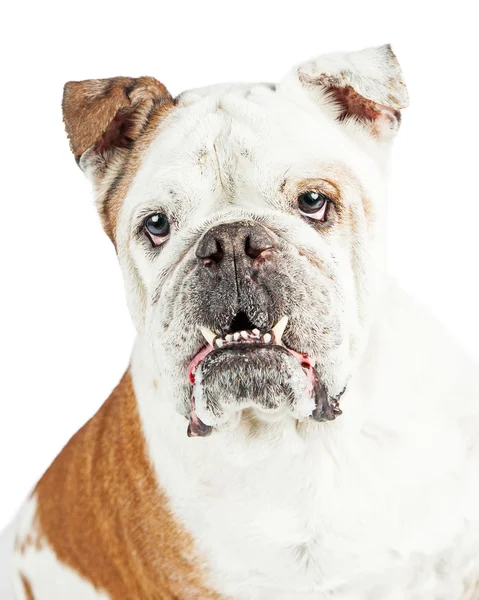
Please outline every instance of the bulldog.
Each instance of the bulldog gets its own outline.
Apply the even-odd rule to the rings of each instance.
[[[99,412],[72,438],[36,486],[2,544],[13,586],[2,598],[25,600],[430,600],[479,599],[479,391],[477,371],[430,315],[407,297],[388,276],[385,254],[386,185],[390,148],[409,100],[398,62],[389,45],[357,52],[321,56],[293,68],[279,84],[221,84],[172,96],[154,77],[119,78],[66,83],[62,111],[75,161],[92,182],[103,227],[115,246],[137,335],[128,371]],[[419,199],[404,199],[404,232]]]

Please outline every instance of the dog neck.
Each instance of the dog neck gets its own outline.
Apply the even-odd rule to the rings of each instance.
[[[211,585],[228,595],[237,583],[228,566],[214,566],[220,554],[224,563],[247,565],[248,543],[243,539],[245,523],[238,517],[238,526],[233,523],[224,532],[229,514],[241,512],[248,523],[253,519],[263,522],[261,516],[271,510],[271,498],[283,498],[289,485],[294,490],[309,490],[302,500],[307,503],[321,490],[329,490],[334,472],[343,472],[368,413],[369,387],[374,378],[371,364],[376,353],[376,335],[372,336],[363,360],[344,397],[343,414],[333,422],[318,423],[312,420],[300,423],[288,417],[280,422],[253,426],[244,418],[239,426],[229,431],[215,431],[207,438],[189,438],[186,433],[187,419],[176,410],[174,398],[170,396],[168,383],[160,379],[147,343],[138,337],[132,354],[131,373],[143,432],[158,481],[168,497],[178,519],[192,535],[198,555],[205,558],[205,564],[211,566]],[[287,524],[275,523],[276,535],[289,537]],[[239,556],[243,551],[238,549],[244,542],[245,556]],[[210,549],[223,548],[218,554]],[[312,516],[306,511],[306,522]],[[288,506],[286,498],[280,504]],[[231,541],[224,546],[225,537]],[[278,550],[273,543],[272,552]],[[228,559],[231,546],[232,556]]]

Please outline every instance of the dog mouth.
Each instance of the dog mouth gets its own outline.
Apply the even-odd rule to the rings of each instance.
[[[339,397],[329,398],[324,386],[321,382],[316,366],[316,359],[307,353],[295,351],[287,346],[282,339],[289,320],[288,316],[283,316],[271,329],[264,331],[255,328],[229,332],[223,335],[217,334],[207,327],[199,327],[201,333],[207,342],[192,359],[187,369],[188,378],[191,385],[195,385],[197,371],[207,357],[221,359],[219,363],[226,364],[236,361],[246,361],[276,356],[279,354],[291,356],[300,366],[306,378],[305,385],[306,394],[314,399],[315,406],[310,415],[315,421],[327,421],[332,420],[343,413],[339,407]],[[189,423],[187,432],[189,437],[204,437],[210,435],[213,427],[202,422],[197,413],[194,394],[192,394],[191,401]]]
[[[191,384],[195,384],[195,373],[198,367],[201,363],[210,353],[222,350],[251,346],[260,347],[277,346],[281,346],[285,348],[298,360],[307,375],[311,367],[314,367],[316,362],[314,358],[310,357],[305,353],[299,353],[291,349],[286,347],[282,340],[283,335],[289,319],[285,316],[279,320],[275,326],[270,330],[263,332],[256,328],[247,331],[247,329],[226,334],[222,336],[216,334],[208,328],[200,326],[199,328],[207,343],[192,360],[188,368],[188,377]]]

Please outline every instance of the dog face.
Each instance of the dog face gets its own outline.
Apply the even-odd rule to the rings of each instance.
[[[296,419],[331,420],[341,413],[338,403],[365,345],[381,265],[381,217],[384,200],[384,180],[390,142],[400,123],[400,110],[407,105],[407,95],[396,59],[389,46],[349,54],[324,56],[297,67],[278,84],[222,85],[184,93],[175,99],[153,78],[97,80],[66,84],[63,115],[77,161],[93,182],[105,229],[115,244],[123,272],[131,314],[145,343],[149,345],[165,391],[189,420],[189,435],[207,435],[214,429],[238,427],[245,409],[261,420]]]

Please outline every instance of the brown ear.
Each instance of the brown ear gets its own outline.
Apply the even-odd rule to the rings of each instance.
[[[163,116],[174,104],[172,97],[164,86],[153,77],[128,78],[124,76],[108,79],[70,82],[65,85],[63,100],[63,116],[71,148],[80,167],[89,177],[94,185],[97,206],[107,235],[115,243],[116,225],[121,203],[134,177],[143,149],[150,139],[148,132],[154,132]]]
[[[77,82],[69,82],[65,85],[62,105],[64,122],[72,150],[78,163],[85,152],[91,149],[90,158],[95,156],[105,164],[114,152],[130,149],[140,135],[151,114],[160,106],[166,102],[172,103],[172,98],[165,86],[152,77],[128,78],[124,76],[107,79],[88,80]]]
[[[403,80],[401,68],[389,44],[375,48],[369,48],[358,52],[327,54],[302,64],[296,69],[293,76],[317,103],[330,110],[335,118],[342,123],[356,124],[377,140],[386,140],[391,138],[399,128],[401,117],[400,110],[407,107],[409,102],[407,90]]]

